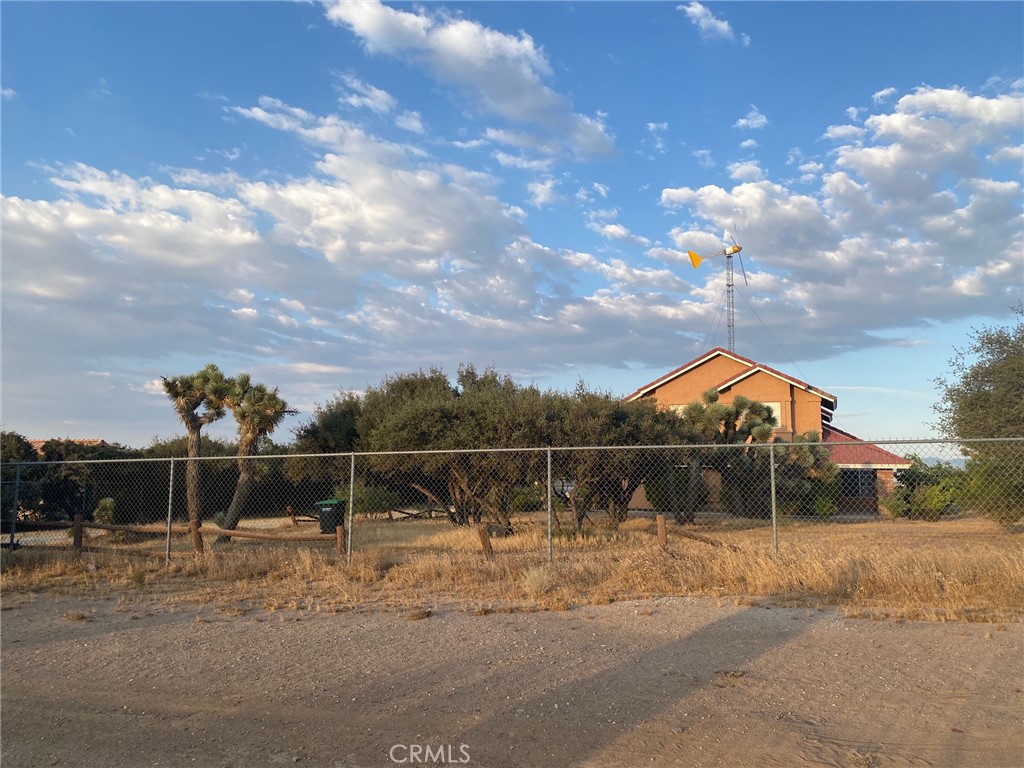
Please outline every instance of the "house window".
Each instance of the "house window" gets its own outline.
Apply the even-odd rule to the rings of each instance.
[[[787,426],[784,419],[780,402],[771,402],[763,401],[763,404],[771,408],[772,415],[776,418],[778,424],[776,429],[781,429]]]
[[[875,497],[876,493],[875,471],[864,469],[842,469],[840,475],[841,495],[846,497],[869,498]]]

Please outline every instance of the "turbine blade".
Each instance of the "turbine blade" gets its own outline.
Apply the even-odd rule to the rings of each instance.
[[[749,285],[745,271],[744,265],[743,264],[742,257],[738,251],[737,254],[741,268],[741,270],[744,280],[745,285]]]
[[[697,269],[702,261],[702,257],[691,249],[688,253],[689,258],[693,267]]]

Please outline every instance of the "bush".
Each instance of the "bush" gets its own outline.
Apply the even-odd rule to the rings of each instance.
[[[93,513],[93,518],[95,522],[111,525],[120,524],[117,514],[117,504],[115,499],[110,496],[100,499]]]
[[[402,496],[399,492],[391,490],[385,487],[368,485],[361,481],[357,480],[354,490],[355,506],[352,510],[353,514],[358,513],[368,515],[382,514],[402,506]],[[350,508],[349,486],[346,482],[336,488],[334,498],[345,501]]]

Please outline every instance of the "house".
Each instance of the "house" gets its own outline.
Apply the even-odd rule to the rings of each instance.
[[[704,392],[713,389],[719,393],[719,403],[730,404],[737,395],[769,405],[779,422],[775,430],[776,437],[788,442],[796,434],[817,432],[829,450],[831,459],[840,469],[840,494],[838,512],[878,513],[880,495],[893,487],[895,470],[909,468],[912,464],[904,458],[874,445],[865,444],[856,437],[831,424],[838,402],[834,395],[772,368],[722,348],[716,348],[638,389],[626,397],[627,401],[651,399],[661,408],[682,410],[690,403],[701,400]]]

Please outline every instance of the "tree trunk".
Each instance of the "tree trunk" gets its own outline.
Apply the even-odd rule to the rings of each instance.
[[[239,460],[239,476],[231,503],[222,524],[222,529],[234,530],[242,517],[247,501],[252,489],[254,473],[254,459],[247,457]],[[229,541],[228,537],[218,537],[217,542],[223,542]]]
[[[202,554],[204,548],[201,530],[201,513],[199,481],[199,464],[197,460],[201,453],[200,431],[197,427],[188,431],[188,453],[189,459],[186,471],[186,485],[189,526],[196,553]]]

